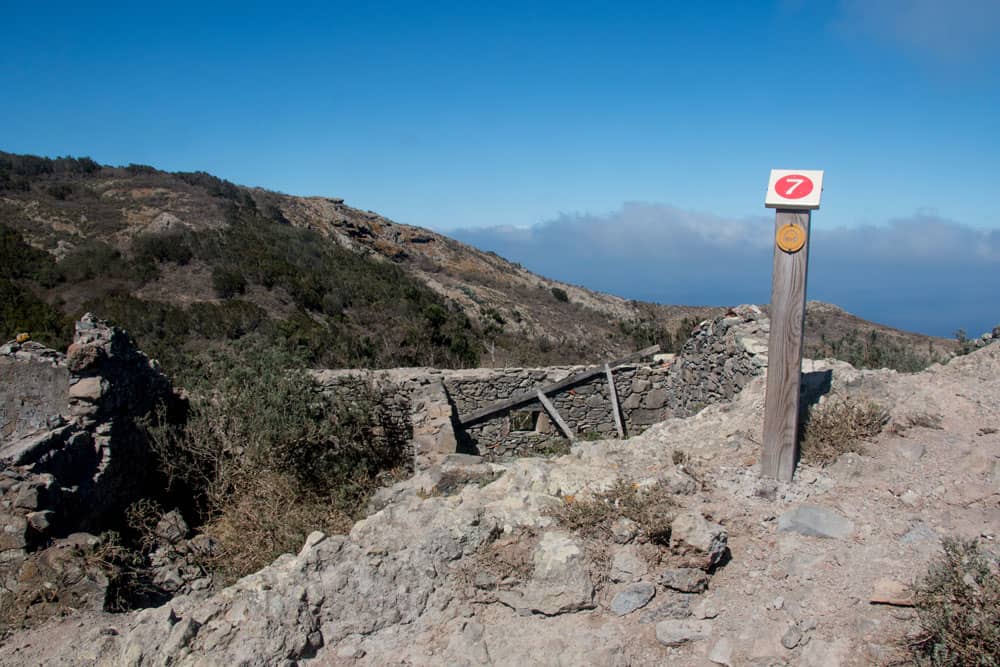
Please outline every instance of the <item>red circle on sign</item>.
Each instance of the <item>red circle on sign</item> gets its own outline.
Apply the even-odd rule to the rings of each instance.
[[[806,176],[799,174],[789,174],[779,179],[775,184],[775,190],[778,195],[786,199],[799,199],[808,195],[813,191],[814,185],[811,179]]]

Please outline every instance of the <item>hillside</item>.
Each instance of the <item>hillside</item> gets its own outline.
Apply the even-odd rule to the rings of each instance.
[[[120,324],[171,371],[185,366],[190,355],[205,349],[255,343],[286,348],[311,365],[385,367],[419,365],[454,367],[575,363],[614,357],[657,342],[666,350],[676,349],[696,322],[722,313],[724,308],[662,305],[631,301],[541,277],[494,254],[481,251],[431,231],[393,222],[375,213],[350,207],[342,199],[292,196],[236,185],[204,173],[166,173],[147,166],[107,167],[86,158],[49,159],[0,153],[0,248],[4,254],[0,282],[5,311],[0,316],[0,340],[26,329],[41,341],[61,348],[69,341],[69,322],[87,310]],[[833,307],[810,310],[807,353],[839,355],[856,363],[884,361],[867,353],[872,330],[895,345],[891,361],[903,360],[902,370],[917,370],[930,358],[947,356],[953,342],[898,332],[855,318]]]

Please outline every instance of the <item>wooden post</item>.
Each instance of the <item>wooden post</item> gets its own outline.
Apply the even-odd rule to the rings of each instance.
[[[762,476],[773,477],[783,481],[792,481],[797,457],[797,439],[808,257],[810,216],[810,210],[777,209],[775,228],[777,241],[774,249],[767,378],[761,468]],[[786,225],[797,225],[804,233],[804,243],[796,250],[789,252],[780,247],[782,230],[787,230]]]
[[[537,398],[542,404],[549,415],[556,423],[565,436],[572,442],[575,441],[575,434],[561,417],[554,406],[541,390],[537,390]]]
[[[604,368],[609,388],[609,393],[612,411],[619,439],[625,439],[625,434],[620,411],[617,392],[612,373],[609,365],[605,364]]]

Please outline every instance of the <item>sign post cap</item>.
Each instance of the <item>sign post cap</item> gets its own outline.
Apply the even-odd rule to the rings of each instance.
[[[824,171],[820,170],[804,170],[772,169],[765,201],[765,207],[781,209],[797,209],[810,210],[819,208]]]

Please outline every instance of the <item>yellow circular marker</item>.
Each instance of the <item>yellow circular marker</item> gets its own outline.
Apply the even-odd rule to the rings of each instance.
[[[805,244],[806,238],[806,234],[804,228],[796,224],[785,224],[779,228],[776,234],[776,241],[779,248],[784,251],[790,253],[795,253],[802,249]]]

